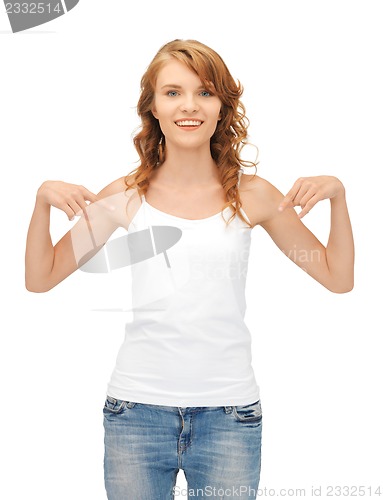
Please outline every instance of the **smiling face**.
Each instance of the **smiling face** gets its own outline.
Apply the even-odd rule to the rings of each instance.
[[[198,75],[191,70],[184,64],[174,59],[165,63],[159,72],[157,78],[152,109],[152,114],[159,122],[160,127],[166,139],[167,148],[171,147],[190,148],[210,148],[210,139],[215,132],[220,115],[221,103],[219,98],[204,87]]]

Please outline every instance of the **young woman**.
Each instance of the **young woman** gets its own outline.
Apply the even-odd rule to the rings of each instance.
[[[144,238],[144,229],[166,226],[180,229],[180,240],[167,251],[174,287],[169,289],[159,273],[160,294],[152,294],[154,262],[164,257],[153,252],[144,258],[145,244],[140,240],[141,261],[132,264],[136,286],[148,294],[126,329],[126,337],[118,355],[116,366],[109,383],[104,408],[105,444],[105,484],[109,500],[162,500],[173,497],[178,469],[183,468],[191,497],[255,498],[260,476],[262,419],[260,395],[251,364],[251,336],[244,321],[245,307],[245,286],[251,229],[260,224],[281,250],[318,282],[334,293],[344,293],[353,289],[354,246],[343,185],[338,178],[328,175],[299,178],[285,196],[259,175],[241,175],[249,162],[241,161],[240,152],[247,139],[248,122],[241,102],[242,86],[234,80],[220,56],[206,45],[193,40],[175,40],[161,47],[142,78],[138,112],[143,125],[133,140],[141,160],[139,166],[130,176],[118,178],[96,195],[84,187],[57,181],[46,181],[39,188],[27,238],[26,259],[26,288],[35,292],[48,291],[92,258],[118,227],[124,227],[129,237]],[[331,205],[331,228],[326,248],[300,221],[319,201],[329,198]],[[49,231],[50,206],[63,210],[70,220],[81,214],[77,224],[53,247]],[[301,263],[298,255],[316,256]],[[109,263],[117,257],[109,252]],[[292,208],[300,206],[299,214]]]

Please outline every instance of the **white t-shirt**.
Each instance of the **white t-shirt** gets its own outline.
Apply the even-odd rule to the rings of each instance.
[[[191,220],[167,214],[149,205],[143,195],[142,203],[129,227],[128,234],[138,231],[143,235],[151,235],[154,255],[132,265],[132,294],[135,305],[132,322],[126,324],[125,339],[119,351],[115,367],[106,392],[114,398],[141,403],[183,407],[244,405],[260,400],[259,388],[254,376],[251,351],[251,334],[244,320],[246,308],[245,289],[252,230],[237,215],[226,228],[222,215],[228,220],[232,213],[229,207],[221,212],[205,219]],[[169,226],[180,235],[179,240],[164,252],[155,252],[156,245],[167,248],[161,236],[165,230],[162,226]],[[241,212],[248,221],[247,216],[241,207]]]

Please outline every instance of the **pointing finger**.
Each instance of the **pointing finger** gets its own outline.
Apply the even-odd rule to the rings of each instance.
[[[95,202],[98,200],[97,195],[93,193],[84,187],[82,187],[82,192],[85,199],[93,203],[94,202]]]
[[[315,195],[308,201],[303,206],[303,207],[301,211],[298,215],[298,216],[300,219],[302,218],[309,213],[309,212],[320,199],[319,196],[315,196]]]
[[[294,207],[294,205],[293,201],[297,194],[301,186],[301,179],[298,179],[294,184],[287,194],[285,196],[280,204],[278,208],[278,210],[282,212],[285,208],[290,207]]]

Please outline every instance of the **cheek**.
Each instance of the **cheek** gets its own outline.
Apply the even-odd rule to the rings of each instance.
[[[166,103],[162,98],[162,96],[157,96],[155,95],[152,102],[152,110],[153,114],[155,114],[157,118],[161,118],[165,111],[166,114]]]
[[[165,102],[160,101],[162,100],[158,100],[152,109],[154,109],[158,119],[168,119],[168,118],[173,116],[175,111],[173,103]]]

